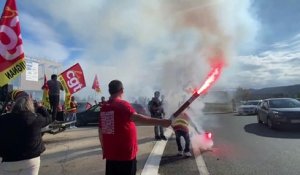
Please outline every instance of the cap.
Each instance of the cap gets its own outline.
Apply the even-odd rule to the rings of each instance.
[[[123,85],[121,81],[117,80],[113,80],[109,83],[108,87],[109,85],[109,92],[112,96],[112,94],[116,94],[117,93],[123,89]]]

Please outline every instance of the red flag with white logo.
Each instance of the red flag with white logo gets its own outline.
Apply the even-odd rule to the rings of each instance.
[[[19,20],[18,13],[15,0],[7,0],[5,5],[3,11],[0,22],[0,87],[8,83],[17,77],[26,69],[25,58],[22,44],[23,44],[22,40]]]
[[[85,80],[83,72],[79,63],[78,63],[61,73],[58,77],[62,84],[66,93],[70,95],[75,93],[77,92],[86,86]]]

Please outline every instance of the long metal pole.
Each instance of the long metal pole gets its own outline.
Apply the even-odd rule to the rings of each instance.
[[[196,91],[187,101],[180,106],[177,110],[171,117],[171,118],[175,118],[179,116],[177,115],[180,115],[185,109],[189,107],[189,106],[194,100],[200,96],[200,93],[199,95]]]

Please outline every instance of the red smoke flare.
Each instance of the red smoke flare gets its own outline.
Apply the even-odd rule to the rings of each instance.
[[[224,64],[218,64],[213,67],[212,68],[208,75],[208,76],[202,86],[197,90],[197,94],[199,95],[204,94],[210,89],[214,82],[216,82],[216,81],[220,76],[222,71],[223,65]]]
[[[203,95],[207,92],[220,76],[221,74],[222,69],[224,64],[222,63],[218,63],[220,64],[215,64],[212,68],[208,75],[208,76],[205,80],[202,86],[195,92],[193,94],[186,102],[182,104],[178,110],[171,116],[171,118],[175,118],[183,111],[197,98],[201,95]]]

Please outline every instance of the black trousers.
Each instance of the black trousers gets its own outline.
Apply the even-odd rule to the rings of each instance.
[[[156,126],[158,125],[154,126],[154,131],[155,137],[161,136],[160,137],[164,136],[164,131],[162,126]],[[162,119],[162,114],[152,114],[151,117],[154,118]]]
[[[177,148],[178,146],[178,151],[182,151],[183,149],[181,145],[181,141],[180,139],[181,135],[183,137],[185,141],[185,145],[184,152],[189,152],[190,150],[190,140],[189,133],[181,130],[176,130],[178,131],[175,131],[176,138]]]
[[[49,99],[51,110],[52,117],[52,121],[56,120],[57,113],[57,109],[59,105],[59,95],[49,95]]]
[[[106,160],[106,171],[105,175],[136,175],[136,168],[137,164],[136,157],[135,159],[127,161],[122,161]]]

